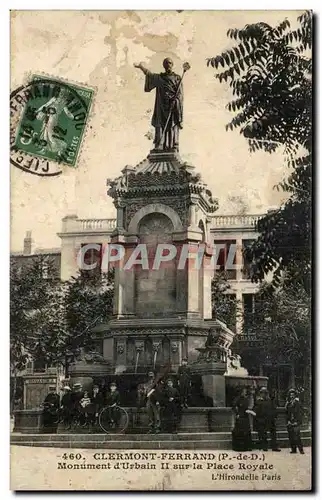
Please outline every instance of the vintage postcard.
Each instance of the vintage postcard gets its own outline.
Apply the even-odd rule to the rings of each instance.
[[[311,457],[311,189],[312,167],[312,11],[243,11],[112,11],[16,10],[11,12],[10,170],[11,174],[10,345],[11,487],[15,491],[47,490],[154,491],[308,491],[312,490]]]

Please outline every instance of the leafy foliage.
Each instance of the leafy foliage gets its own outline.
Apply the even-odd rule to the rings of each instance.
[[[93,279],[87,273],[83,272],[67,281],[62,283],[53,290],[47,306],[43,310],[44,321],[42,329],[38,333],[32,351],[42,355],[49,364],[63,364],[67,376],[69,366],[87,350],[95,350],[96,342],[92,331],[95,326],[108,321],[112,311],[113,293],[114,286],[113,277],[113,271],[101,275],[99,279]]]
[[[214,76],[221,82],[228,82],[236,99],[230,102],[227,107],[231,111],[237,113],[226,128],[231,130],[238,128],[247,139],[252,150],[261,149],[274,152],[281,143],[286,145],[289,151],[308,140],[307,133],[311,126],[311,86],[312,60],[303,53],[312,46],[311,31],[311,13],[307,12],[300,17],[300,28],[292,30],[287,19],[274,28],[265,23],[247,25],[242,29],[230,29],[227,34],[229,38],[239,41],[238,45],[216,57],[208,59],[208,64],[218,69],[220,65],[223,69]]]
[[[22,264],[12,259],[10,274],[10,307],[11,329],[10,337],[11,359],[11,372],[16,373],[24,368],[26,363],[29,359],[40,360],[49,365],[63,365],[67,371],[70,364],[77,359],[84,349],[95,349],[95,340],[91,330],[97,325],[108,320],[112,310],[113,292],[114,286],[113,271],[102,275],[98,278],[94,278],[90,274],[83,272],[67,281],[62,282],[58,279],[54,264],[48,256],[33,256],[28,263],[25,259]]]
[[[10,264],[10,362],[11,372],[15,374],[24,368],[26,363],[30,357],[30,346],[34,332],[42,328],[43,324],[42,310],[46,305],[52,292],[52,288],[57,285],[57,276],[55,269],[54,262],[50,256],[40,255],[22,263],[22,262],[12,258]]]
[[[310,297],[304,287],[289,283],[277,290],[273,288],[271,284],[264,283],[260,288],[256,296],[255,307],[254,311],[250,314],[251,318],[245,318],[247,323],[252,325],[245,333],[249,334],[259,332],[261,337],[265,342],[265,347],[264,356],[275,362],[283,361],[306,366],[310,366],[310,340],[311,334]]]
[[[252,246],[246,249],[246,258],[253,262],[253,281],[263,280],[268,271],[273,271],[273,286],[278,287],[284,274],[309,289],[310,285],[310,260],[312,149],[311,138],[312,108],[312,61],[311,57],[312,39],[312,12],[306,11],[298,19],[298,28],[292,29],[287,18],[276,27],[263,23],[247,25],[242,29],[230,29],[227,34],[236,44],[230,49],[215,57],[208,59],[208,64],[217,70],[215,77],[221,82],[227,82],[231,88],[234,99],[226,105],[234,115],[226,127],[227,131],[238,129],[248,142],[250,151],[262,150],[271,153],[282,147],[290,170],[289,177],[275,187],[289,193],[289,199],[280,209],[259,220],[256,226],[260,236]]]
[[[212,301],[212,316],[217,319],[225,323],[232,331],[236,332],[236,322],[239,320],[241,312],[240,307],[236,298],[236,295],[231,292],[231,288],[226,271],[222,272],[216,272],[215,276],[212,281],[211,287]]]

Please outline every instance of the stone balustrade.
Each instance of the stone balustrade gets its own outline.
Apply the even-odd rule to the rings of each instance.
[[[63,219],[62,232],[63,233],[112,232],[116,226],[116,218],[96,219],[80,219],[75,215],[71,216],[68,216]],[[212,218],[212,229],[246,228],[254,228],[255,224],[263,215],[251,215],[217,215]]]
[[[81,226],[82,230],[89,230],[93,231],[98,230],[113,230],[116,226],[116,219],[80,219],[78,220]]]
[[[62,229],[62,233],[79,233],[112,232],[116,227],[116,218],[96,219],[80,219],[75,215],[68,216],[63,219]],[[253,229],[256,223],[264,214],[251,215],[217,215],[212,218],[212,229],[249,228]]]
[[[252,215],[246,214],[248,215],[217,215],[212,218],[212,226],[215,228],[235,228],[239,227],[243,228],[248,227],[254,228],[255,224],[260,218],[264,216],[264,214]]]
[[[62,233],[80,233],[111,232],[115,229],[116,225],[116,219],[112,218],[102,219],[80,219],[75,215],[71,215],[64,218],[62,222]]]

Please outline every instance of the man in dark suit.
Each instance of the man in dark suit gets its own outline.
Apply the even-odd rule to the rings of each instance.
[[[259,445],[260,449],[264,451],[268,451],[268,439],[267,435],[270,431],[271,443],[272,451],[281,451],[277,444],[276,433],[276,423],[277,412],[275,403],[270,399],[268,391],[264,386],[260,390],[260,395],[256,402],[254,409],[256,415],[255,420],[255,427],[258,433]]]
[[[178,370],[178,379],[180,395],[181,403],[182,407],[187,408],[188,408],[188,400],[190,392],[191,382],[191,373],[190,369],[187,365],[187,359],[183,357],[182,362],[182,363]]]
[[[74,383],[73,388],[71,396],[71,406],[72,410],[71,417],[74,424],[76,424],[77,419],[81,422],[83,421],[82,416],[82,408],[80,403],[84,396],[84,392],[81,383]]]
[[[58,393],[57,395],[55,386],[49,386],[49,392],[44,401],[43,406],[43,427],[44,433],[57,433],[57,429],[58,425],[59,417],[60,399]]]
[[[72,410],[72,394],[71,389],[69,386],[65,386],[63,389],[64,392],[61,401],[61,408],[63,420],[66,429],[68,430],[71,428]]]
[[[288,433],[291,450],[291,453],[297,453],[297,447],[302,455],[304,453],[303,447],[300,433],[300,427],[302,423],[301,407],[300,402],[294,389],[290,389],[288,395],[286,406],[287,426]]]
[[[152,371],[148,373],[148,378],[147,382],[143,385],[145,394],[146,402],[146,407],[149,418],[149,424],[150,428],[149,433],[159,433],[161,425],[160,414],[160,402],[161,396],[157,381],[153,372]]]

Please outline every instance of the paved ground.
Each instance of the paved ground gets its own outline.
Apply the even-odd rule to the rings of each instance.
[[[290,454],[288,449],[284,449],[279,453],[268,452],[263,455],[256,451],[252,457],[248,454],[215,450],[197,451],[189,450],[190,456],[178,460],[176,452],[169,450],[154,450],[154,455],[145,456],[144,450],[81,450],[54,448],[40,448],[11,446],[11,488],[17,490],[151,490],[309,490],[311,479],[311,448],[305,448],[305,455]],[[200,453],[209,453],[206,458]],[[153,449],[145,452],[151,454]],[[125,454],[132,453],[131,457]]]

